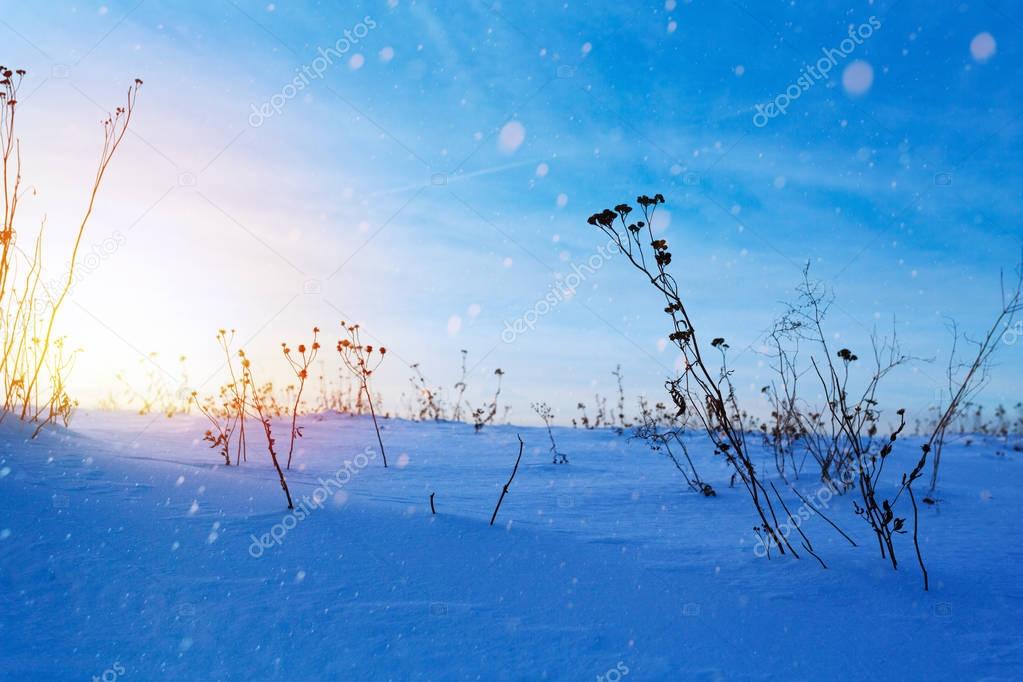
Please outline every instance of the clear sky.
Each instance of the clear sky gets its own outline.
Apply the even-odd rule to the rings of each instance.
[[[675,367],[658,298],[621,258],[598,256],[603,240],[584,220],[592,212],[657,191],[668,200],[658,231],[673,245],[673,267],[704,336],[724,336],[732,347],[738,387],[753,407],[767,375],[760,354],[762,334],[793,290],[805,261],[836,290],[837,304],[828,328],[838,343],[861,349],[871,328],[897,326],[906,352],[928,359],[892,377],[886,404],[921,409],[941,385],[949,315],[978,335],[998,305],[998,268],[1012,268],[1020,249],[1023,6],[1002,0],[955,3],[891,2],[413,2],[402,0],[333,3],[127,0],[107,3],[5,2],[0,15],[1,62],[28,70],[19,113],[26,186],[21,228],[30,234],[47,215],[48,277],[60,277],[69,254],[62,250],[80,215],[101,139],[98,122],[137,75],[145,80],[131,134],[111,170],[85,242],[97,252],[76,287],[62,327],[83,350],[72,386],[85,403],[105,395],[116,371],[144,364],[177,377],[177,356],[187,355],[192,386],[216,388],[216,329],[235,327],[262,375],[286,376],[279,342],[297,343],[319,324],[330,357],[339,319],[362,322],[371,339],[393,351],[377,379],[391,408],[407,385],[408,365],[418,361],[432,384],[455,383],[462,349],[469,349],[471,397],[480,402],[501,366],[514,421],[530,421],[529,402],[546,399],[565,420],[596,391],[610,392],[620,362],[628,391],[658,396],[662,379]],[[1023,336],[1001,349],[990,401],[1018,402]],[[591,260],[600,264],[565,302],[539,304],[560,279]],[[536,322],[526,333],[511,335],[505,326],[525,317]]]

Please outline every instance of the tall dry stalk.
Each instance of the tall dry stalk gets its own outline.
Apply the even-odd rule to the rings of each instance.
[[[644,195],[637,197],[643,220],[631,221],[632,206],[621,204],[590,216],[587,221],[608,236],[629,261],[660,294],[665,303],[664,312],[670,317],[671,331],[668,337],[680,352],[684,362],[681,376],[667,380],[666,387],[679,416],[693,415],[710,437],[717,453],[722,454],[748,492],[760,522],[756,530],[765,534],[771,544],[784,554],[786,550],[799,557],[782,531],[770,495],[754,465],[748,446],[726,360],[727,344],[723,338],[713,338],[709,346],[720,353],[721,360],[716,376],[706,359],[707,348],[698,338],[696,327],[680,294],[677,282],[667,269],[673,259],[666,240],[654,237],[651,223],[658,205],[665,203],[661,193],[651,197]],[[812,554],[812,549],[804,541],[804,547]]]
[[[301,343],[297,348],[300,357],[296,359],[292,354],[291,349],[286,343],[282,343],[283,354],[288,361],[298,380],[298,385],[292,412],[291,437],[286,469],[290,469],[296,438],[302,436],[297,424],[297,415],[305,383],[308,377],[308,370],[314,361],[320,348],[318,340],[319,327],[313,327],[313,339],[309,347]]]
[[[947,429],[955,418],[987,382],[990,374],[991,359],[1005,331],[1011,327],[1015,318],[1023,309],[1023,256],[1017,266],[1014,286],[1006,291],[1004,277],[1001,288],[1001,308],[982,340],[972,342],[977,351],[970,361],[957,364],[957,347],[960,336],[957,326],[952,322],[953,345],[947,370],[948,389],[948,404],[938,419],[926,445],[925,452],[933,450],[933,458],[929,489],[932,496],[937,486],[941,455]]]
[[[86,208],[75,233],[69,266],[56,291],[51,291],[40,280],[42,269],[42,238],[45,222],[41,228],[30,256],[19,248],[15,222],[22,192],[21,147],[16,132],[18,94],[25,72],[0,66],[0,169],[3,197],[3,225],[0,231],[0,339],[2,350],[0,357],[0,375],[4,383],[4,402],[0,420],[13,413],[23,421],[42,422],[33,434],[38,435],[41,426],[62,417],[66,423],[73,403],[64,391],[66,375],[70,370],[73,356],[64,356],[63,339],[54,335],[57,317],[75,282],[78,255],[86,228],[95,208],[99,190],[111,162],[127,133],[142,82],[138,78],[128,90],[126,105],[118,108],[102,122],[104,138],[97,169],[91,183]],[[22,287],[17,286],[17,266],[19,257],[29,265]]]
[[[347,337],[338,341],[337,350],[344,364],[355,377],[360,386],[359,395],[365,394],[381,451],[384,468],[388,467],[386,455],[374,405],[368,384],[369,378],[382,362],[386,353],[386,348],[380,347],[376,348],[378,354],[375,362],[373,358],[374,346],[361,344],[360,324],[348,325],[342,320],[341,327]]]

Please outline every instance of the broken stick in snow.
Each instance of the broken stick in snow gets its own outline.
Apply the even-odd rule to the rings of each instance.
[[[507,493],[517,471],[523,453],[524,445],[520,435],[518,437],[520,446],[518,455],[512,472],[508,482],[504,485],[503,489],[492,516],[490,523],[491,527],[494,525],[499,509],[504,498]]]

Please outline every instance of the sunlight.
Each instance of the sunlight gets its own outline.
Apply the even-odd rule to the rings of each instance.
[[[0,240],[0,680],[364,680],[1015,679],[1021,667],[1013,589],[1021,546],[1023,422],[1023,244],[1019,231],[1023,84],[1013,28],[1023,25],[1023,8],[1001,1],[926,8],[895,0],[807,3],[483,3],[416,0],[173,3],[41,1],[0,11],[0,152],[3,218]]]

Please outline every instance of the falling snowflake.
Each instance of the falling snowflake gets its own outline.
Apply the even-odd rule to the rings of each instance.
[[[670,227],[671,221],[671,212],[662,208],[655,213],[653,218],[651,221],[651,227],[654,233],[662,233]]]
[[[500,150],[506,153],[511,153],[518,149],[524,141],[525,137],[525,129],[522,123],[516,120],[512,120],[505,124],[499,133],[498,146]]]
[[[859,96],[864,94],[871,88],[874,76],[874,72],[872,66],[864,60],[853,60],[844,70],[842,76],[842,83],[843,87],[847,93],[853,96]]]
[[[994,37],[989,32],[982,32],[974,37],[970,43],[970,51],[974,60],[980,63],[986,62],[995,54],[997,47]]]

